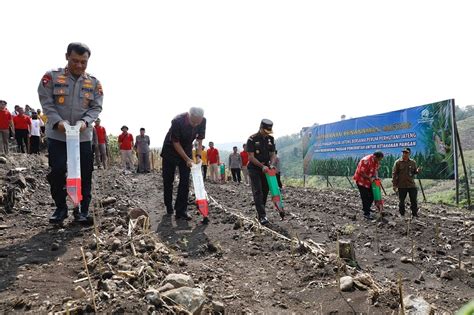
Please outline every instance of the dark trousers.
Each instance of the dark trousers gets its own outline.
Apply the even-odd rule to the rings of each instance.
[[[232,178],[233,176],[233,181],[236,182],[240,183],[241,181],[241,169],[239,168],[231,168]]]
[[[62,209],[67,209],[66,199],[67,195],[66,186],[67,160],[66,142],[56,140],[52,139],[48,139],[48,148],[50,172],[47,176],[48,181],[51,187],[51,194],[57,208]],[[93,168],[93,158],[91,142],[80,142],[80,156],[81,178],[82,199],[81,204],[81,213],[88,214],[89,206],[91,199],[91,184]]]
[[[281,174],[279,171],[278,173],[276,173],[277,182],[280,189],[282,189]]]
[[[25,153],[27,149],[28,141],[28,130],[26,129],[15,129],[15,136],[17,143],[18,152]]]
[[[164,201],[166,208],[170,213],[173,208],[175,211],[177,216],[181,216],[187,214],[187,209],[189,189],[190,175],[190,169],[183,160],[180,159],[178,162],[170,159],[162,158],[162,172],[164,191]],[[179,178],[178,191],[176,199],[174,209],[172,203],[173,186],[176,168],[177,166],[179,170]]]
[[[202,168],[203,180],[206,180],[207,170],[208,166],[206,165],[202,165]]]
[[[40,144],[40,136],[31,136],[30,139],[30,154],[39,154]]]
[[[357,185],[359,190],[362,201],[363,211],[365,215],[369,215],[370,213],[371,206],[374,200],[373,194],[371,189],[363,186]]]
[[[407,194],[409,195],[410,203],[410,208],[412,212],[412,214],[417,214],[418,210],[417,201],[417,189],[418,188],[415,187],[411,188],[399,188],[399,212],[402,214],[406,213],[405,212],[405,201]]]
[[[248,168],[249,175],[254,201],[258,215],[259,219],[266,217],[265,207],[268,194],[269,190],[268,184],[264,174],[262,170],[258,169]]]

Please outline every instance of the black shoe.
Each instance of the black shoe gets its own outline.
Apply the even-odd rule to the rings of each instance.
[[[412,213],[412,217],[419,217],[418,213],[417,212],[413,212],[415,213]]]
[[[168,208],[167,207],[166,212],[168,215],[172,215],[174,212],[172,208]]]
[[[268,217],[263,217],[259,219],[259,223],[262,225],[268,225],[269,223],[269,222],[267,218]]]
[[[74,221],[78,221],[80,219],[80,215],[79,208],[77,207],[73,209],[73,213]]]
[[[89,225],[94,223],[92,217],[87,214],[89,213],[81,212],[79,217],[77,221],[78,223],[82,224]]]
[[[55,224],[59,224],[63,222],[67,217],[67,209],[63,209],[57,208],[54,213],[53,213],[49,219],[49,222]]]
[[[208,217],[204,217],[201,222],[202,224],[206,225],[210,222]]]
[[[365,214],[363,215],[365,219],[369,220],[373,220],[375,219],[373,215],[370,213],[369,214]]]
[[[177,215],[175,216],[176,220],[184,220],[188,221],[192,220],[191,216],[189,216],[186,212],[185,214],[179,215]]]
[[[403,218],[405,215],[405,211],[401,212],[403,211],[399,211],[400,214]]]

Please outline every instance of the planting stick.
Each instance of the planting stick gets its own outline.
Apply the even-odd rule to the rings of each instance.
[[[96,306],[94,290],[90,276],[90,275],[87,264],[84,252],[82,246],[80,247],[84,263],[85,268],[89,282],[90,286],[92,299],[94,308],[94,311],[97,312],[97,308]]]
[[[403,300],[402,280],[401,274],[399,274],[398,279],[399,294],[400,298],[400,310],[402,315],[405,315],[405,312]]]

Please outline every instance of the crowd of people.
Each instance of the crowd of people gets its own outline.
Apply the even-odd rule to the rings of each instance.
[[[16,153],[40,154],[42,148],[47,146],[47,139],[45,131],[46,125],[48,118],[40,109],[35,110],[28,105],[24,108],[16,104],[12,112],[10,112],[7,107],[8,102],[0,99],[0,154],[7,156],[11,150],[10,146],[16,139]],[[128,132],[128,127],[122,126],[122,133],[118,138],[118,143],[123,169],[131,171],[135,169],[134,165],[133,152],[135,152],[138,161],[136,171],[139,173],[148,173],[151,171],[150,164],[150,140],[149,136],[145,135],[145,128],[140,128],[140,134],[134,139]],[[109,156],[110,156],[106,129],[101,124],[100,118],[97,118],[92,129],[92,150],[96,166],[99,169],[108,167]]]
[[[18,152],[39,153],[39,143],[47,142],[50,171],[47,177],[51,187],[51,192],[56,208],[50,219],[51,223],[61,223],[68,215],[66,184],[67,160],[65,124],[80,125],[80,152],[82,201],[73,210],[74,219],[80,222],[90,222],[89,209],[91,198],[91,183],[94,160],[98,168],[107,168],[109,159],[107,133],[99,118],[102,109],[103,89],[99,80],[85,72],[91,53],[89,47],[81,43],[71,43],[67,48],[66,54],[67,66],[46,72],[42,78],[38,87],[38,94],[42,109],[35,110],[26,104],[25,109],[17,105],[11,114],[6,108],[8,102],[0,100],[0,149],[4,155],[9,153],[9,139],[16,138]],[[163,143],[161,152],[164,202],[166,214],[174,214],[177,220],[191,220],[188,211],[188,201],[190,178],[190,168],[195,164],[201,164],[204,179],[216,183],[225,181],[225,163],[218,150],[211,141],[207,150],[203,144],[206,134],[206,121],[203,108],[193,107],[188,112],[177,115],[172,121]],[[235,145],[227,160],[227,167],[230,171],[234,182],[239,185],[243,180],[246,185],[250,185],[259,222],[265,225],[269,223],[266,213],[266,205],[269,189],[265,174],[276,172],[279,187],[282,188],[280,177],[280,162],[272,134],[273,122],[268,119],[262,119],[257,133],[249,136],[241,151]],[[139,135],[134,138],[129,132],[129,128],[124,125],[118,138],[118,142],[123,170],[134,171],[133,155],[135,151],[138,162],[137,172],[150,173],[150,137],[145,134],[145,129],[141,127]],[[409,194],[412,214],[417,217],[418,213],[416,198],[417,192],[413,177],[421,171],[410,157],[410,148],[404,148],[402,157],[393,166],[393,186],[400,198],[399,209],[401,215],[405,215],[405,197]],[[364,217],[372,220],[371,207],[374,199],[371,186],[377,176],[377,171],[384,154],[378,151],[361,159],[353,178],[360,192]],[[173,204],[173,187],[176,171],[180,172],[176,197]],[[70,89],[71,85],[79,88]]]
[[[41,109],[36,110],[27,105],[24,108],[16,104],[12,112],[10,112],[7,107],[7,101],[3,100],[0,100],[0,154],[8,155],[10,151],[10,142],[16,139],[16,148],[17,152],[35,154],[39,154],[40,150],[40,145],[44,142],[45,134],[45,125],[47,121],[47,116],[42,113]]]
[[[225,182],[229,179],[238,184],[243,183],[248,186],[250,183],[248,168],[249,160],[249,156],[246,147],[246,142],[242,146],[242,151],[239,152],[238,146],[233,146],[233,150],[229,155],[227,164],[220,160],[219,150],[215,147],[213,142],[209,142],[209,149],[206,150],[204,145],[202,146],[200,163],[201,163],[202,172],[204,180],[209,180],[215,183],[220,183]],[[280,160],[277,154],[277,150],[275,150],[275,163],[273,166],[277,171],[276,175],[279,188],[282,189],[283,186],[281,180]],[[196,153],[197,149],[197,142],[195,142],[193,151],[192,152],[192,158],[195,163],[197,163]],[[214,171],[208,177],[208,169],[212,168]],[[228,177],[227,171],[230,171],[230,176]],[[212,159],[208,159],[210,155]]]

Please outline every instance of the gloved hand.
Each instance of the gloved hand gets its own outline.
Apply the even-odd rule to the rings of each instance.
[[[269,171],[269,167],[265,166],[263,166],[262,169],[263,173],[267,173]]]

